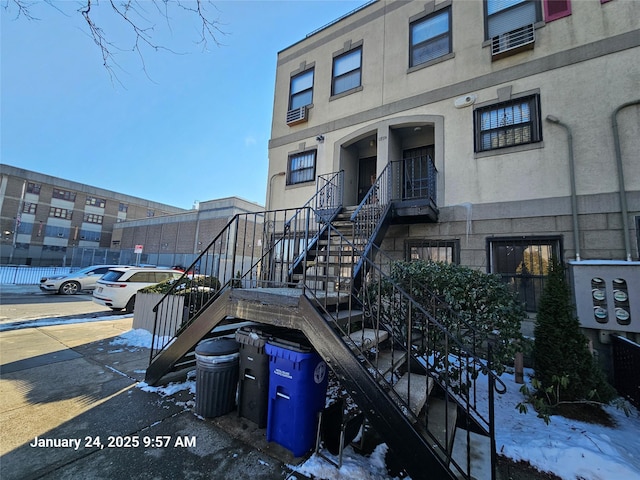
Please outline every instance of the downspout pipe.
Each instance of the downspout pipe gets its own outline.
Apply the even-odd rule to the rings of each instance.
[[[630,232],[628,222],[628,211],[624,179],[624,175],[617,119],[618,113],[623,109],[630,106],[640,104],[640,99],[628,102],[621,105],[614,111],[611,117],[615,149],[615,156],[618,178],[620,200],[624,242],[627,261],[632,261],[630,241]]]
[[[548,122],[559,125],[566,130],[567,136],[569,159],[569,170],[571,190],[571,205],[573,225],[574,244],[575,252],[575,261],[581,261],[580,251],[581,253],[580,244],[578,220],[576,187],[575,172],[575,168],[572,133],[568,125],[560,121],[556,116],[549,115],[545,118]]]

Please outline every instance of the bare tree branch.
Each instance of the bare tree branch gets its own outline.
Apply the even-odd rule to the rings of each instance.
[[[106,33],[103,24],[95,19],[101,17],[95,13],[100,7],[100,0],[81,0],[81,6],[74,11],[81,14],[88,29],[88,34],[100,51],[103,66],[108,72],[112,80],[119,81],[115,72],[116,68],[121,69],[116,56],[118,52],[134,52],[138,57],[143,70],[149,78],[145,62],[145,53],[149,51],[155,52],[164,51],[175,54],[185,54],[153,39],[160,21],[171,31],[173,14],[183,12],[196,23],[199,34],[194,43],[202,46],[202,51],[208,51],[210,41],[217,46],[223,45],[218,39],[225,35],[217,16],[218,11],[210,0],[106,0],[113,14],[126,26],[126,30],[132,35],[131,43],[124,46]],[[15,12],[15,19],[40,20],[32,13],[40,3],[30,0],[1,0],[5,12]],[[60,3],[55,3],[51,0],[44,0],[47,5],[67,16]],[[149,6],[154,7],[149,11]]]

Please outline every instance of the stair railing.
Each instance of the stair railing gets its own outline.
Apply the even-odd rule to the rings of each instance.
[[[411,357],[411,370],[433,378],[446,396],[445,409],[451,400],[466,413],[465,418],[469,424],[467,430],[467,465],[457,465],[446,446],[430,432],[428,414],[423,421],[424,434],[456,471],[470,479],[470,431],[479,427],[492,439],[491,448],[495,450],[493,411],[493,392],[504,393],[507,388],[492,369],[490,351],[479,333],[437,296],[431,295],[427,305],[418,302],[409,292],[415,287],[424,288],[414,284],[402,286],[391,277],[395,262],[375,246],[371,246],[372,252],[363,262],[352,281],[361,287],[354,295],[348,295],[349,315],[340,317],[337,304],[345,301],[338,298],[345,293],[331,287],[331,282],[306,282],[304,286],[306,295],[315,299],[326,318],[330,318],[344,340],[367,367],[376,382],[383,385],[388,395],[417,423],[421,421],[412,410],[411,390],[423,386],[412,385],[410,376],[406,400],[392,389],[400,376],[391,374],[381,375],[378,351],[368,352],[364,330],[352,324],[352,320],[359,321],[359,317],[350,315],[353,309],[364,309],[366,326],[377,332],[387,331],[391,336],[392,357],[406,354]],[[355,245],[330,225],[323,235],[335,248],[336,252],[354,250]],[[317,258],[323,254],[323,246],[315,244],[309,254]],[[358,330],[364,333],[360,340],[349,335]],[[353,262],[345,262],[339,268],[353,268]],[[452,432],[456,425],[446,425],[446,432]],[[492,450],[493,472],[495,472],[495,452]],[[480,381],[486,377],[486,386]],[[329,301],[333,297],[336,301]]]
[[[222,293],[229,288],[284,287],[295,287],[291,280],[291,272],[304,256],[311,242],[318,238],[319,233],[341,208],[343,171],[319,176],[315,193],[304,206],[297,208],[238,214],[227,224],[186,270],[184,274],[159,301],[154,308],[155,318],[150,362],[173,341],[176,336],[196,319],[198,315]],[[321,210],[314,210],[313,206],[318,206]]]
[[[354,224],[354,244],[364,253],[366,253],[369,245],[375,238],[375,233],[378,228],[381,221],[385,216],[392,200],[392,164],[388,163],[369,190],[352,215],[351,220]]]
[[[235,215],[186,270],[185,274],[173,284],[169,290],[154,307],[155,319],[150,361],[169,345],[180,332],[194,321],[201,312],[228,288],[244,288],[288,286],[288,275],[292,264],[307,247],[307,241],[315,235],[310,229],[316,224],[309,217],[311,209],[288,209],[249,213]]]

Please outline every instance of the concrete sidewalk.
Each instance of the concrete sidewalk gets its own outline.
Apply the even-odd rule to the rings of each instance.
[[[149,352],[146,348],[111,346],[113,338],[131,329],[132,318],[114,320],[13,330],[0,333],[0,476],[4,479],[107,479],[122,478],[243,479],[266,480],[286,478],[290,472],[286,464],[297,463],[289,452],[275,444],[266,442],[264,431],[241,419],[235,413],[215,419],[201,419],[193,413],[194,394],[184,391],[165,397],[136,387],[144,378]],[[296,479],[305,477],[295,473]]]

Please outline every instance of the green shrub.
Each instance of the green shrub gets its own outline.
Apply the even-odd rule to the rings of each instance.
[[[433,305],[433,293],[448,304],[455,315],[452,315],[444,309],[436,310],[437,319],[454,335],[459,335],[458,340],[465,345],[470,345],[471,341],[468,328],[464,325],[464,321],[477,332],[475,347],[485,348],[488,341],[492,341],[493,349],[493,368],[501,374],[506,365],[513,365],[513,360],[516,352],[526,350],[527,344],[521,333],[521,323],[526,315],[522,304],[518,302],[514,294],[499,276],[485,273],[464,266],[428,261],[415,261],[413,262],[397,262],[392,268],[392,278],[421,304],[425,306]]]
[[[580,324],[574,313],[569,286],[565,276],[565,268],[554,259],[551,264],[549,272],[542,295],[540,299],[535,330],[535,337],[533,354],[536,380],[540,397],[549,398],[545,393],[552,387],[555,393],[551,401],[556,404],[566,401],[595,400],[608,402],[615,396],[615,392],[606,381],[603,373],[590,352],[587,339],[580,330]],[[557,379],[563,379],[560,384]]]
[[[202,275],[193,277],[185,276],[178,280],[172,279],[164,281],[154,285],[148,286],[138,291],[141,293],[148,293],[167,294],[173,289],[173,293],[177,295],[185,295],[196,291],[200,291],[210,293],[215,293],[220,290],[221,285],[219,280],[215,277]]]

